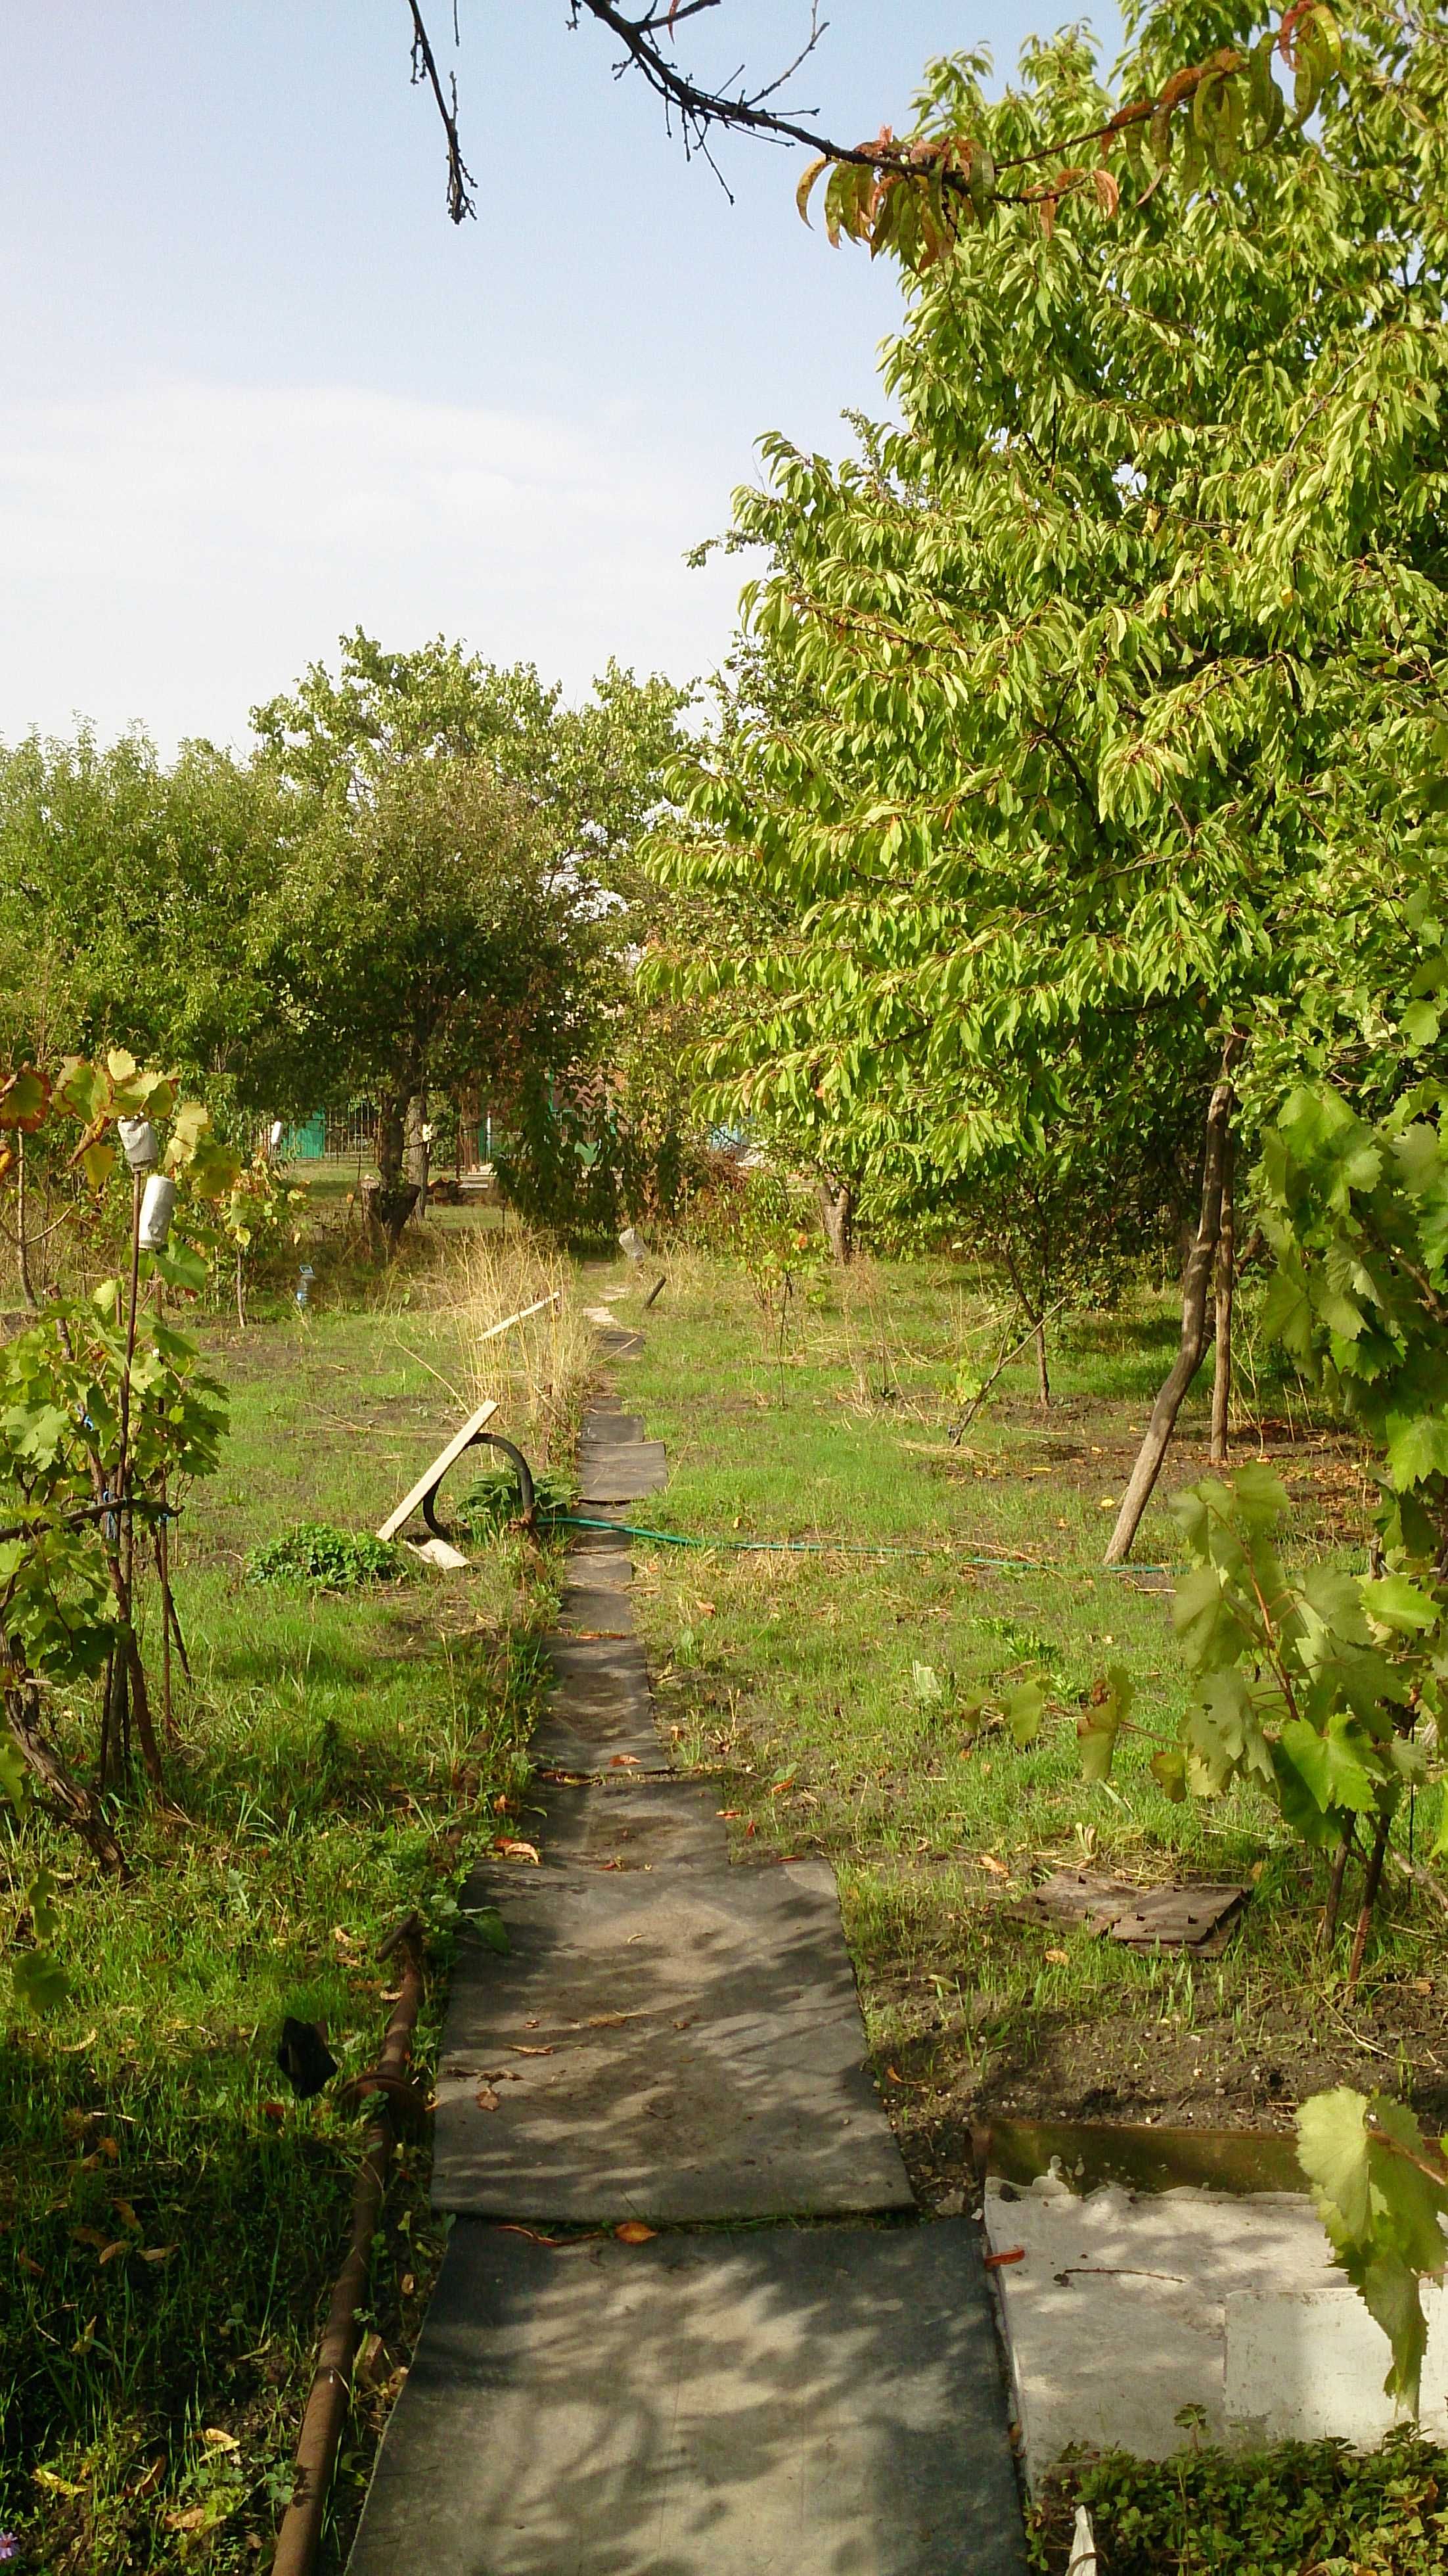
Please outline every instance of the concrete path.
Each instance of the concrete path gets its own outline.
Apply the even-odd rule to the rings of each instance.
[[[1004,2431],[993,2329],[975,2236],[968,2222],[665,2235],[641,2247],[596,2240],[551,2245],[464,2221],[454,2229],[411,2374],[386,2436],[350,2576],[1016,2576],[1024,2567],[1014,2475]]]
[[[716,1783],[670,1777],[630,1606],[627,1539],[609,1529],[578,1533],[549,1650],[555,1680],[533,1750],[540,1772],[520,1831],[541,1860],[490,1860],[471,1876],[464,1904],[502,1916],[510,1948],[465,1943],[454,1975],[437,2081],[433,2200],[456,2219],[408,2381],[389,2425],[349,2567],[350,2576],[1022,2576],[1022,2529],[992,2314],[975,2232],[967,2222],[918,2223],[905,2169],[866,2065],[864,2034],[831,1871],[821,1862],[731,1867]],[[663,1483],[664,1454],[636,1418],[602,1406],[586,1420],[579,1454],[586,1507],[605,1519]],[[628,2221],[667,2230],[628,2244],[612,2232]]]

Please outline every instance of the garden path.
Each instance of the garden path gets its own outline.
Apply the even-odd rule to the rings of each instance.
[[[491,1859],[473,1875],[465,1902],[493,1933],[465,1948],[454,1979],[438,2076],[433,2199],[456,2218],[414,2361],[385,2438],[348,2571],[361,2576],[784,2576],[1024,2576],[1022,2527],[991,2308],[976,2230],[966,2219],[923,2223],[865,2063],[863,2030],[831,1872],[820,1862],[731,1867],[715,1783],[671,1776],[630,1611],[627,1542],[607,1527],[577,1534],[550,1653],[556,1681],[534,1748],[543,1774],[525,1833],[540,1859]],[[601,1406],[586,1419],[580,1453],[583,1506],[606,1522],[664,1482],[664,1454],[633,1418]]]

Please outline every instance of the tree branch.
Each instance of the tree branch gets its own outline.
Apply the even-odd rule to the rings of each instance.
[[[462,157],[457,118],[457,92],[455,75],[450,80],[450,103],[446,97],[418,0],[409,0],[413,25],[412,78],[415,85],[425,80],[431,87],[446,136],[448,171],[447,197],[449,216],[455,225],[477,214],[471,187],[476,184]]]

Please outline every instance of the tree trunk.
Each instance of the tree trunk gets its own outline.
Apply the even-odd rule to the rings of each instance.
[[[822,1178],[819,1185],[819,1198],[824,1229],[835,1261],[842,1267],[850,1265],[853,1253],[854,1192],[851,1183],[844,1182],[835,1187]]]
[[[54,1817],[72,1827],[87,1844],[101,1866],[126,1878],[130,1875],[124,1855],[98,1801],[71,1776],[59,1755],[42,1734],[39,1721],[39,1695],[32,1680],[23,1675],[6,1683],[3,1693],[4,1716],[9,1736],[43,1791],[43,1802]]]
[[[368,1236],[374,1248],[395,1256],[404,1229],[416,1203],[418,1186],[403,1174],[407,1140],[404,1095],[396,1095],[384,1101],[379,1116],[377,1134],[378,1183],[363,1182],[362,1199]]]
[[[1210,1456],[1212,1466],[1226,1467],[1229,1449],[1233,1319],[1235,1274],[1235,1239],[1233,1181],[1235,1141],[1229,1129],[1223,1158],[1223,1182],[1215,1280],[1215,1341]]]
[[[1242,1050],[1243,1039],[1234,1033],[1224,1052],[1222,1074],[1213,1090],[1207,1112],[1200,1218],[1183,1280],[1181,1340],[1178,1355],[1156,1399],[1105,1556],[1106,1564],[1122,1563],[1129,1553],[1162,1466],[1181,1404],[1197,1372],[1205,1349],[1207,1300],[1214,1276],[1221,1222],[1225,1166],[1234,1094],[1229,1075]]]
[[[1379,1890],[1391,1826],[1391,1814],[1382,1814],[1379,1819],[1365,1874],[1362,1902],[1354,1937],[1347,1978],[1347,1991],[1351,1996],[1357,1989],[1374,1909]]]
[[[20,1128],[16,1133],[18,1271],[20,1284],[26,1307],[33,1312],[39,1309],[29,1270],[29,1246],[27,1236],[28,1204],[25,1132]]]
[[[405,1118],[405,1139],[404,1169],[406,1180],[416,1188],[415,1212],[420,1216],[426,1214],[430,1166],[430,1145],[425,1133],[427,1098],[423,1091],[409,1097]]]
[[[1033,1330],[1037,1375],[1039,1404],[1042,1411],[1050,1409],[1051,1395],[1048,1367],[1045,1321],[1042,1317],[1036,1323]]]

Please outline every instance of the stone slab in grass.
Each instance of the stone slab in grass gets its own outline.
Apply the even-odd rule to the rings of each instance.
[[[412,2365],[386,2431],[348,2575],[571,2576],[1024,2576],[1026,2560],[990,2311],[973,2230],[967,2221],[880,2228],[859,2225],[549,2247],[467,2220],[454,2227]]]
[[[1199,2440],[1246,2449],[1285,2439],[1339,2438],[1366,2448],[1380,2441],[1398,2415],[1381,2386],[1389,2359],[1386,2339],[1339,2268],[1310,2198],[1281,2191],[1239,2194],[1187,2186],[1153,2194],[1109,2184],[1078,2195],[1054,2172],[1025,2189],[993,2178],[986,2185],[986,2224],[992,2248],[1008,2257],[997,2270],[1026,2467],[1033,2486],[1071,2445],[1118,2447],[1141,2457],[1164,2457]],[[1424,2431],[1440,2441],[1448,2431],[1448,2298],[1436,2284],[1426,2284],[1429,2343],[1423,2383]]]
[[[607,1445],[630,1444],[641,1442],[644,1436],[643,1418],[600,1406],[591,1409],[584,1415],[581,1427],[581,1438],[584,1443],[603,1443]]]
[[[864,2032],[832,1874],[822,1862],[758,1868],[620,1873],[531,1869],[488,1891],[506,1923],[511,1955],[469,1943],[455,1969],[436,2086],[433,2197],[438,2208],[482,2216],[588,2221],[712,2221],[912,2207],[907,2173],[865,2064]]]
[[[727,1832],[719,1813],[724,1795],[714,1780],[658,1779],[543,1785],[528,1794],[524,1807],[526,1837],[538,1845],[545,1865],[630,1870],[704,1866],[718,1869],[728,1866]]]
[[[625,1359],[639,1355],[644,1347],[645,1337],[641,1332],[620,1328],[609,1322],[595,1324],[594,1338],[602,1355],[612,1359]],[[590,1320],[594,1320],[594,1310],[584,1309],[584,1313]],[[599,1313],[606,1316],[608,1309],[599,1309]]]
[[[663,1490],[668,1481],[666,1454],[663,1442],[639,1441],[612,1443],[580,1443],[579,1456],[580,1503],[586,1508],[596,1504],[633,1500]]]

